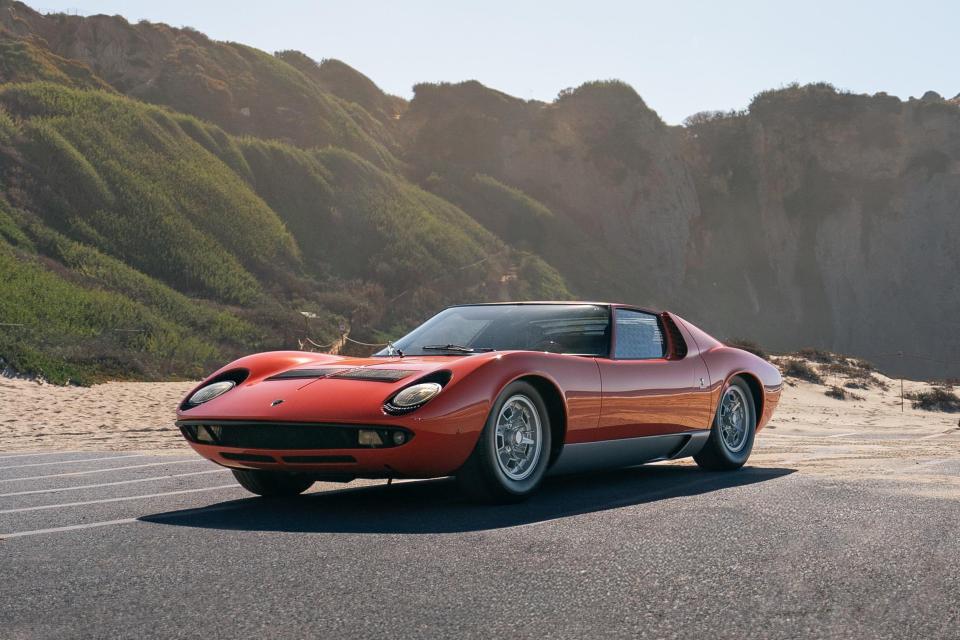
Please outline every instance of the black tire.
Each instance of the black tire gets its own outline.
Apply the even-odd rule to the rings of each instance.
[[[713,471],[726,471],[739,469],[746,463],[752,450],[756,430],[757,418],[753,395],[747,383],[741,377],[735,377],[728,384],[721,395],[709,438],[701,451],[692,457],[700,468]],[[745,401],[746,434],[742,446],[731,447],[721,433],[721,408],[728,393],[740,393]]]
[[[241,486],[253,493],[265,497],[274,497],[295,496],[301,494],[313,485],[314,479],[306,475],[284,472],[260,470],[232,469],[232,473]]]
[[[467,461],[456,474],[457,482],[462,492],[473,500],[491,503],[511,503],[523,501],[536,491],[544,477],[549,462],[552,438],[548,411],[538,391],[529,383],[518,381],[509,385],[501,392],[493,406],[473,452]],[[519,397],[526,399],[536,412],[540,427],[540,446],[538,454],[531,454],[530,471],[523,479],[512,479],[503,469],[497,455],[497,422],[505,405]]]

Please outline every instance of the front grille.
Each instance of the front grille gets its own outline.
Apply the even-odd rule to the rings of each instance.
[[[392,427],[353,425],[292,423],[228,422],[207,423],[200,421],[179,422],[178,424],[185,438],[194,443],[227,447],[273,450],[360,449],[400,447],[410,440],[413,434],[405,429]],[[361,430],[378,434],[381,444],[377,445],[359,444],[359,434]],[[393,435],[399,432],[403,434],[401,445],[396,444]]]

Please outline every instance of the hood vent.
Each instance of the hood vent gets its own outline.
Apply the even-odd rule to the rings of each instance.
[[[293,369],[268,377],[267,380],[303,379],[310,379],[326,377],[339,371],[343,371],[343,368],[305,368],[301,369]]]
[[[419,372],[415,370],[386,369],[362,368],[342,370],[330,376],[332,378],[387,382],[396,382]]]
[[[419,371],[415,370],[389,369],[379,369],[363,367],[349,368],[340,367],[336,368],[305,368],[288,370],[269,377],[266,380],[281,380],[331,378],[356,380],[373,381],[393,383],[408,377]]]

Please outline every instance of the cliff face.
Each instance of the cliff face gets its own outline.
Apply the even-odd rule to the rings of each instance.
[[[933,96],[904,103],[891,97],[843,95],[821,85],[765,93],[756,99],[747,114],[704,121],[685,130],[686,153],[696,179],[702,214],[692,251],[698,261],[687,271],[687,284],[695,297],[685,304],[714,310],[730,332],[745,326],[756,338],[784,349],[807,343],[873,357],[882,364],[911,373],[946,375],[957,370],[916,358],[876,357],[898,351],[953,362],[960,362],[960,342],[954,333],[960,309],[960,108]]]
[[[690,246],[690,231],[699,213],[694,183],[672,133],[629,86],[614,82],[587,84],[549,104],[519,101],[471,82],[458,85],[420,86],[402,122],[406,133],[405,160],[418,168],[417,176],[439,175],[453,181],[482,173],[515,187],[547,206],[558,219],[540,234],[534,246],[589,297],[614,296],[665,305],[681,283]],[[483,203],[476,203],[474,210],[483,209]]]
[[[726,336],[748,336],[780,350],[812,345],[873,357],[885,367],[914,374],[947,375],[958,370],[917,358],[880,357],[897,351],[960,363],[960,341],[952,332],[960,315],[960,145],[960,107],[933,95],[907,102],[886,96],[845,95],[824,84],[761,93],[746,113],[694,116],[685,127],[667,128],[628,87],[615,83],[594,83],[565,94],[552,104],[520,102],[469,84],[420,87],[404,119],[408,128],[407,159],[420,167],[420,175],[487,173],[526,192],[559,214],[562,222],[546,233],[539,250],[589,297],[616,296],[677,309]]]
[[[336,59],[317,63],[296,50],[271,55],[239,44],[216,42],[192,30],[105,16],[42,15],[17,2],[0,0],[0,212],[0,248],[48,277],[66,273],[79,301],[94,288],[117,289],[105,279],[95,280],[50,246],[70,240],[97,252],[97,260],[131,270],[126,279],[152,278],[166,295],[205,296],[210,307],[253,300],[244,310],[227,310],[249,324],[237,349],[254,344],[289,344],[303,308],[319,309],[334,327],[342,315],[371,336],[394,337],[436,306],[466,299],[569,296],[620,300],[675,310],[722,337],[747,337],[777,351],[812,346],[860,355],[896,374],[960,377],[960,103],[930,93],[918,101],[841,93],[823,84],[760,93],[744,113],[694,115],[683,127],[667,127],[631,87],[616,81],[588,83],[549,102],[523,101],[474,82],[417,86],[411,102],[386,94],[362,74]],[[173,248],[186,237],[215,251],[164,259],[127,246],[137,236],[118,222],[148,215],[178,231],[165,241]],[[282,259],[258,256],[241,242],[259,236],[253,229],[269,229],[280,241]],[[172,333],[190,323],[148,306],[138,314],[159,313]],[[172,174],[188,161],[201,170],[190,184]],[[229,235],[222,221],[241,224],[239,202],[251,232]],[[882,356],[897,351],[926,358]],[[131,294],[124,289],[114,303],[121,305]],[[16,348],[0,343],[0,357]]]

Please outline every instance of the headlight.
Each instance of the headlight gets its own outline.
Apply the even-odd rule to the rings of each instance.
[[[189,398],[188,404],[194,406],[202,404],[211,400],[227,392],[236,386],[235,382],[231,380],[225,380],[210,384],[200,389]]]
[[[410,411],[424,404],[435,396],[442,390],[442,386],[438,383],[434,382],[428,382],[413,385],[397,393],[385,406],[389,413],[392,408],[395,412],[402,413]]]

